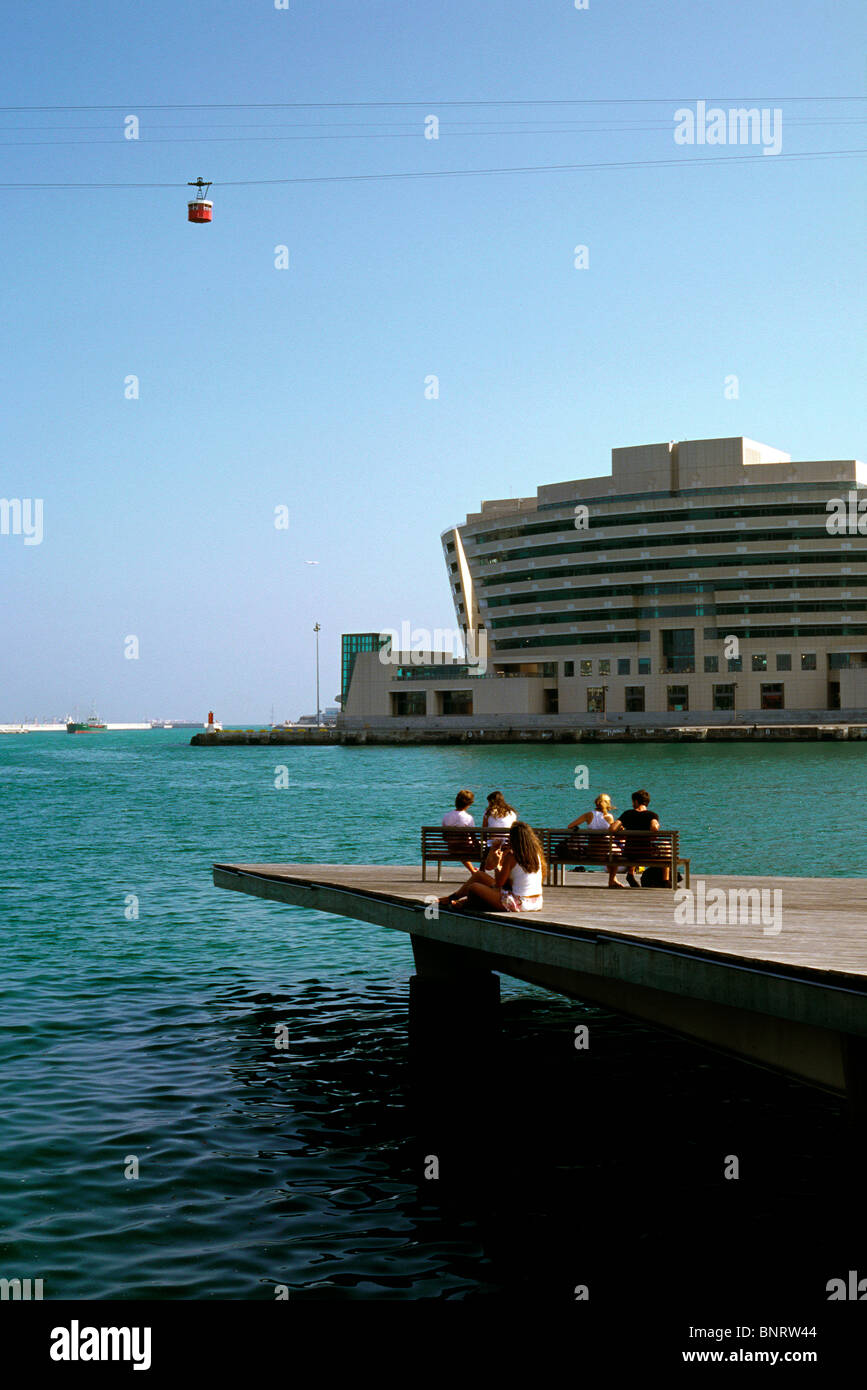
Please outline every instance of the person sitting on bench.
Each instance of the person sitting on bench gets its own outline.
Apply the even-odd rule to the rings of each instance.
[[[591,812],[586,812],[570,823],[567,828],[571,830],[588,823],[588,829],[592,831],[609,831],[614,824],[615,818],[612,812],[612,805],[610,795],[603,793],[595,798],[595,810]]]
[[[586,812],[570,823],[567,829],[572,830],[586,824],[589,831],[610,832],[615,824],[615,817],[612,813],[612,805],[610,795],[603,793],[595,798],[595,811]],[[616,881],[616,875],[619,865],[609,864],[609,888],[621,888],[625,886]],[[612,842],[612,855],[622,851],[623,841],[616,843]],[[568,840],[561,842],[564,846],[568,846]]]
[[[505,832],[518,820],[518,815],[514,808],[508,804],[500,791],[489,793],[487,799],[488,804],[483,819],[482,826],[485,831],[500,830],[500,835],[487,833],[485,842],[486,846],[484,858],[480,867],[496,874],[500,860],[508,845],[508,836]]]
[[[474,794],[469,789],[461,789],[457,794],[455,800],[455,810],[448,812],[443,816],[441,824],[445,828],[460,827],[475,828],[474,817],[466,810],[474,801]],[[468,850],[475,847],[476,837],[467,835],[466,840],[466,846]],[[467,860],[462,860],[463,867],[471,874],[475,872],[475,866]],[[461,839],[464,837],[456,837],[456,842]]]
[[[622,829],[628,831],[658,831],[660,827],[656,814],[648,809],[650,795],[646,790],[640,789],[632,793],[632,810],[624,812],[611,828],[613,832]],[[641,853],[641,840],[627,840],[625,850],[626,881],[629,886],[635,888],[642,886],[635,877],[634,871],[639,862],[630,862],[630,857]],[[662,881],[659,886],[668,886],[671,868],[664,866],[659,869]],[[613,879],[617,867],[609,871],[609,887],[623,887]]]

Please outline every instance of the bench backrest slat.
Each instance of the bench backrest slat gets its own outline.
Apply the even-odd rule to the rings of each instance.
[[[548,828],[545,833],[547,838],[546,851],[548,858],[563,862],[607,862],[610,858],[628,859],[631,855],[641,862],[668,862],[678,854],[678,832],[669,830],[643,831],[590,831],[582,829]]]
[[[679,849],[679,832],[675,830],[640,831],[622,830],[613,834],[607,831],[546,827],[536,829],[547,859],[562,862],[606,862],[611,858],[628,859],[632,857],[636,862],[667,863],[677,857]],[[421,847],[423,856],[462,859],[479,856],[486,836],[481,827],[465,827],[421,826]]]

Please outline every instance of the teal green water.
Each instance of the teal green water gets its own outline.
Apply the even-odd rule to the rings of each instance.
[[[405,1053],[410,942],[399,934],[217,891],[210,882],[212,861],[417,862],[418,825],[438,820],[461,785],[483,795],[498,787],[530,822],[556,824],[586,809],[601,789],[623,808],[634,786],[648,786],[664,825],[677,826],[694,871],[861,876],[867,874],[863,820],[867,770],[864,745],[537,747],[398,749],[191,748],[183,730],[145,733],[0,737],[2,976],[0,1275],[44,1278],[46,1298],[270,1298],[280,1282],[301,1297],[461,1298],[499,1295],[529,1277],[514,1242],[540,1239],[556,1213],[515,1196],[530,1189],[523,1163],[571,1174],[562,1204],[605,1164],[550,1125],[575,1123],[574,1105],[560,1100],[534,1116],[539,1143],[530,1155],[513,1134],[521,1180],[494,1201],[471,1185],[443,1206],[427,1200],[414,1166],[419,1117],[408,1096]],[[685,1076],[716,1097],[740,1076],[741,1113],[764,1111],[804,1157],[795,1182],[808,1191],[826,1141],[833,1151],[840,1107],[821,1095],[793,1107],[791,1086],[590,1009],[611,1068],[598,1095],[632,1084],[650,1055],[679,1083],[664,1091],[672,1105]],[[516,1091],[533,1107],[541,1072],[569,1089],[570,1037],[581,1007],[504,980]],[[590,792],[575,791],[576,763],[589,761]],[[816,1125],[808,1143],[799,1124],[806,1104]],[[274,1049],[275,1027],[289,1026],[289,1048]],[[563,1243],[551,1227],[550,1268]],[[139,1159],[138,1179],[123,1176],[131,1155]],[[289,787],[274,787],[278,767],[288,768]],[[124,916],[131,893],[138,899],[138,918]]]

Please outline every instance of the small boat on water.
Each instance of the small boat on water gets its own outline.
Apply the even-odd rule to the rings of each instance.
[[[86,721],[82,722],[67,720],[66,727],[68,733],[73,734],[84,732],[105,731],[107,727],[94,712]]]

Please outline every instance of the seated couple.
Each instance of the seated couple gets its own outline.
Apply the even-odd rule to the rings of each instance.
[[[650,793],[643,789],[631,793],[632,808],[616,819],[610,796],[604,792],[595,798],[595,811],[585,813],[568,825],[569,831],[586,825],[589,830],[616,834],[621,831],[655,832],[661,828],[656,813],[649,810]],[[613,840],[611,848],[611,859],[608,865],[608,888],[669,886],[671,869],[665,865],[652,867],[643,871],[641,884],[635,876],[635,871],[641,868],[640,855],[647,842],[636,836]],[[626,884],[620,883],[615,875],[625,869]]]
[[[542,884],[547,868],[541,844],[531,827],[523,822],[517,820],[509,829],[507,843],[493,850],[497,862],[493,873],[477,870],[473,871],[467,881],[447,895],[439,899],[439,904],[444,907],[466,906],[477,911],[516,912],[531,912],[541,910],[543,905]]]

